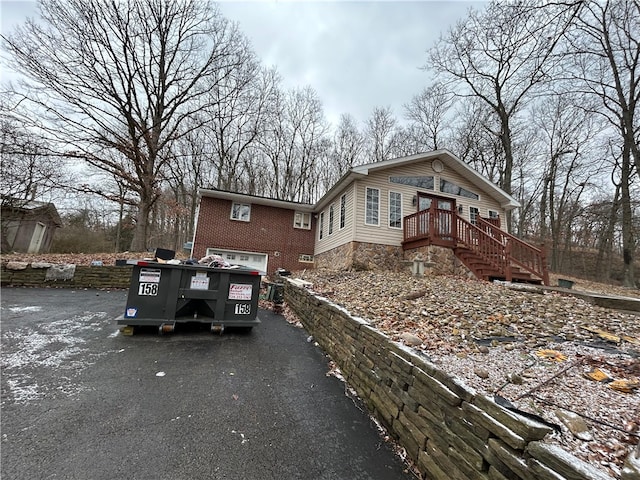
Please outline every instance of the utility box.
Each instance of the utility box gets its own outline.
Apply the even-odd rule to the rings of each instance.
[[[241,267],[223,268],[215,268],[202,265],[170,264],[144,260],[127,262],[133,265],[131,281],[124,315],[117,318],[117,324],[129,326],[158,326],[161,334],[173,331],[176,323],[198,322],[211,324],[212,331],[221,331],[226,327],[239,327],[250,329],[260,322],[257,318],[258,303],[261,277],[258,271]]]

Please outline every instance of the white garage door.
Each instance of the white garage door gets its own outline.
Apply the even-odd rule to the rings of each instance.
[[[220,255],[229,263],[233,265],[241,265],[259,270],[261,275],[266,275],[268,260],[268,255],[265,253],[250,252],[222,249],[208,248],[206,254],[207,255],[211,255],[215,254]]]

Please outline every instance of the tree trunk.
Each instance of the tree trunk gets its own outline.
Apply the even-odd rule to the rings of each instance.
[[[630,196],[630,178],[632,170],[630,148],[626,144],[622,156],[621,193],[622,222],[623,258],[624,265],[623,278],[623,286],[634,288],[636,287],[634,267],[635,242],[633,228],[633,215]]]

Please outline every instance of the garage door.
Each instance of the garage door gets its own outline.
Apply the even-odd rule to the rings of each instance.
[[[233,265],[240,265],[256,269],[256,270],[260,271],[261,275],[266,275],[267,270],[268,256],[266,253],[251,252],[230,250],[228,249],[222,249],[208,248],[206,254],[207,255],[211,255],[216,254],[221,256],[229,263]]]

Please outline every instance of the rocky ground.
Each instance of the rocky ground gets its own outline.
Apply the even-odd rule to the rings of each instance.
[[[559,427],[559,431],[548,439],[615,478],[620,476],[622,464],[632,450],[640,447],[640,315],[600,308],[574,297],[536,290],[512,290],[506,286],[446,276],[415,278],[408,274],[352,272],[306,271],[293,274],[313,283],[313,291],[350,311],[354,316],[364,318],[395,340],[411,346],[479,392],[490,395],[498,394],[523,411],[537,415]],[[640,292],[573,279],[578,290],[640,298]]]

